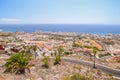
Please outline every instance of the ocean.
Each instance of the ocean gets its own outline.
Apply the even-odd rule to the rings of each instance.
[[[95,25],[89,24],[0,24],[0,31],[7,32],[16,32],[21,31],[28,32],[43,31],[58,32],[71,32],[82,33],[86,33],[101,34],[105,34],[109,33],[114,34],[120,34],[120,25],[103,25],[93,24]]]

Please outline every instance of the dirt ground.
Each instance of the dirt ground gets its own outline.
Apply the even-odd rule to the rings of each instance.
[[[31,62],[35,65],[31,68],[30,67],[30,71],[32,72],[21,75],[15,75],[14,73],[10,74],[12,73],[3,73],[5,69],[3,66],[5,64],[5,60],[7,59],[1,58],[0,61],[0,80],[62,80],[64,76],[70,76],[76,73],[79,73],[86,76],[90,76],[89,75],[93,77],[94,79],[95,80],[114,80],[111,75],[103,72],[97,69],[93,69],[86,66],[80,65],[75,64],[66,62],[61,62],[61,64],[59,65],[53,65],[54,61],[52,60],[50,60],[49,67],[48,69],[42,67],[43,63],[40,57],[36,59]]]

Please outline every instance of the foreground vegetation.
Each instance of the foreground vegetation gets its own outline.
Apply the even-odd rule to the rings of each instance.
[[[31,59],[30,55],[23,53],[15,53],[17,54],[13,54],[9,59],[8,58],[5,64],[5,68],[6,68],[5,72],[15,73],[16,74],[24,74],[26,69],[30,72],[30,68],[29,70],[30,66],[29,62],[30,64]]]
[[[109,53],[105,53],[107,54],[99,54],[100,59],[101,57],[110,56],[112,54]]]
[[[49,60],[48,56],[44,56],[43,63],[42,67],[48,68],[49,66]]]
[[[60,64],[55,66],[54,65],[55,60],[54,59],[50,59],[47,57],[43,57],[45,58],[38,57],[35,59],[30,60],[26,62],[26,58],[27,59],[25,56],[29,56],[28,55],[21,53],[18,53],[14,54],[14,56],[19,55],[19,57],[15,58],[11,58],[13,55],[7,60],[7,62],[4,61],[4,59],[0,59],[1,61],[0,67],[1,66],[3,66],[2,65],[7,63],[9,59],[11,60],[9,62],[13,63],[11,65],[15,62],[16,63],[20,62],[21,63],[22,63],[21,67],[20,66],[20,64],[18,65],[17,66],[18,69],[17,69],[14,67],[7,68],[7,64],[6,67],[1,67],[0,68],[0,80],[48,80],[46,79],[53,80],[88,80],[86,79],[91,80],[115,80],[112,76],[105,73],[97,69],[90,68],[86,66],[74,64],[75,63],[64,62],[60,62]],[[25,72],[22,76],[22,72],[21,75],[16,75],[16,72],[17,71],[20,73],[19,68],[20,68],[22,68]],[[49,67],[47,68],[40,66],[42,65],[46,65],[46,63]],[[7,74],[3,73],[6,69],[8,70]],[[30,69],[30,73],[25,69],[29,68]],[[31,68],[29,65],[31,64],[29,63],[34,64]],[[22,61],[14,61],[18,59],[17,58],[18,58]],[[10,71],[12,71],[12,70],[16,70],[16,71],[13,71],[11,75],[11,73]],[[27,64],[23,66],[23,62]],[[24,54],[24,57],[21,56],[23,56]],[[10,63],[9,64],[10,66]]]

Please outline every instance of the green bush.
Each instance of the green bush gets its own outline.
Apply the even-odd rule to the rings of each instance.
[[[9,72],[19,74],[24,74],[25,73],[25,69],[26,69],[30,71],[29,69],[31,65],[29,65],[30,60],[31,62],[31,57],[28,55],[24,53],[15,53],[17,54],[13,54],[9,59],[8,58],[5,64],[5,68],[6,68],[5,72]]]
[[[92,46],[85,45],[84,47],[90,49],[92,49]]]
[[[105,53],[107,54],[99,54],[99,57],[102,57],[112,55],[109,53]]]
[[[50,67],[49,66],[49,60],[48,56],[44,56],[43,63],[45,64],[41,65],[46,68]]]
[[[64,55],[68,55],[72,54],[72,52],[64,52]]]
[[[61,58],[61,56],[59,55],[57,55],[54,60],[55,60],[54,65],[60,64]]]

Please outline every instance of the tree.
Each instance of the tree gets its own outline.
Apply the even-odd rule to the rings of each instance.
[[[24,74],[26,69],[30,72],[30,69],[28,69],[32,66],[28,63],[30,63],[31,59],[30,55],[28,55],[24,53],[15,53],[17,54],[13,54],[9,59],[8,58],[5,64],[5,68],[6,68],[5,72],[9,72],[19,74]]]
[[[93,68],[96,68],[95,63],[95,55],[97,54],[98,50],[96,47],[93,47],[93,48],[94,60]]]

